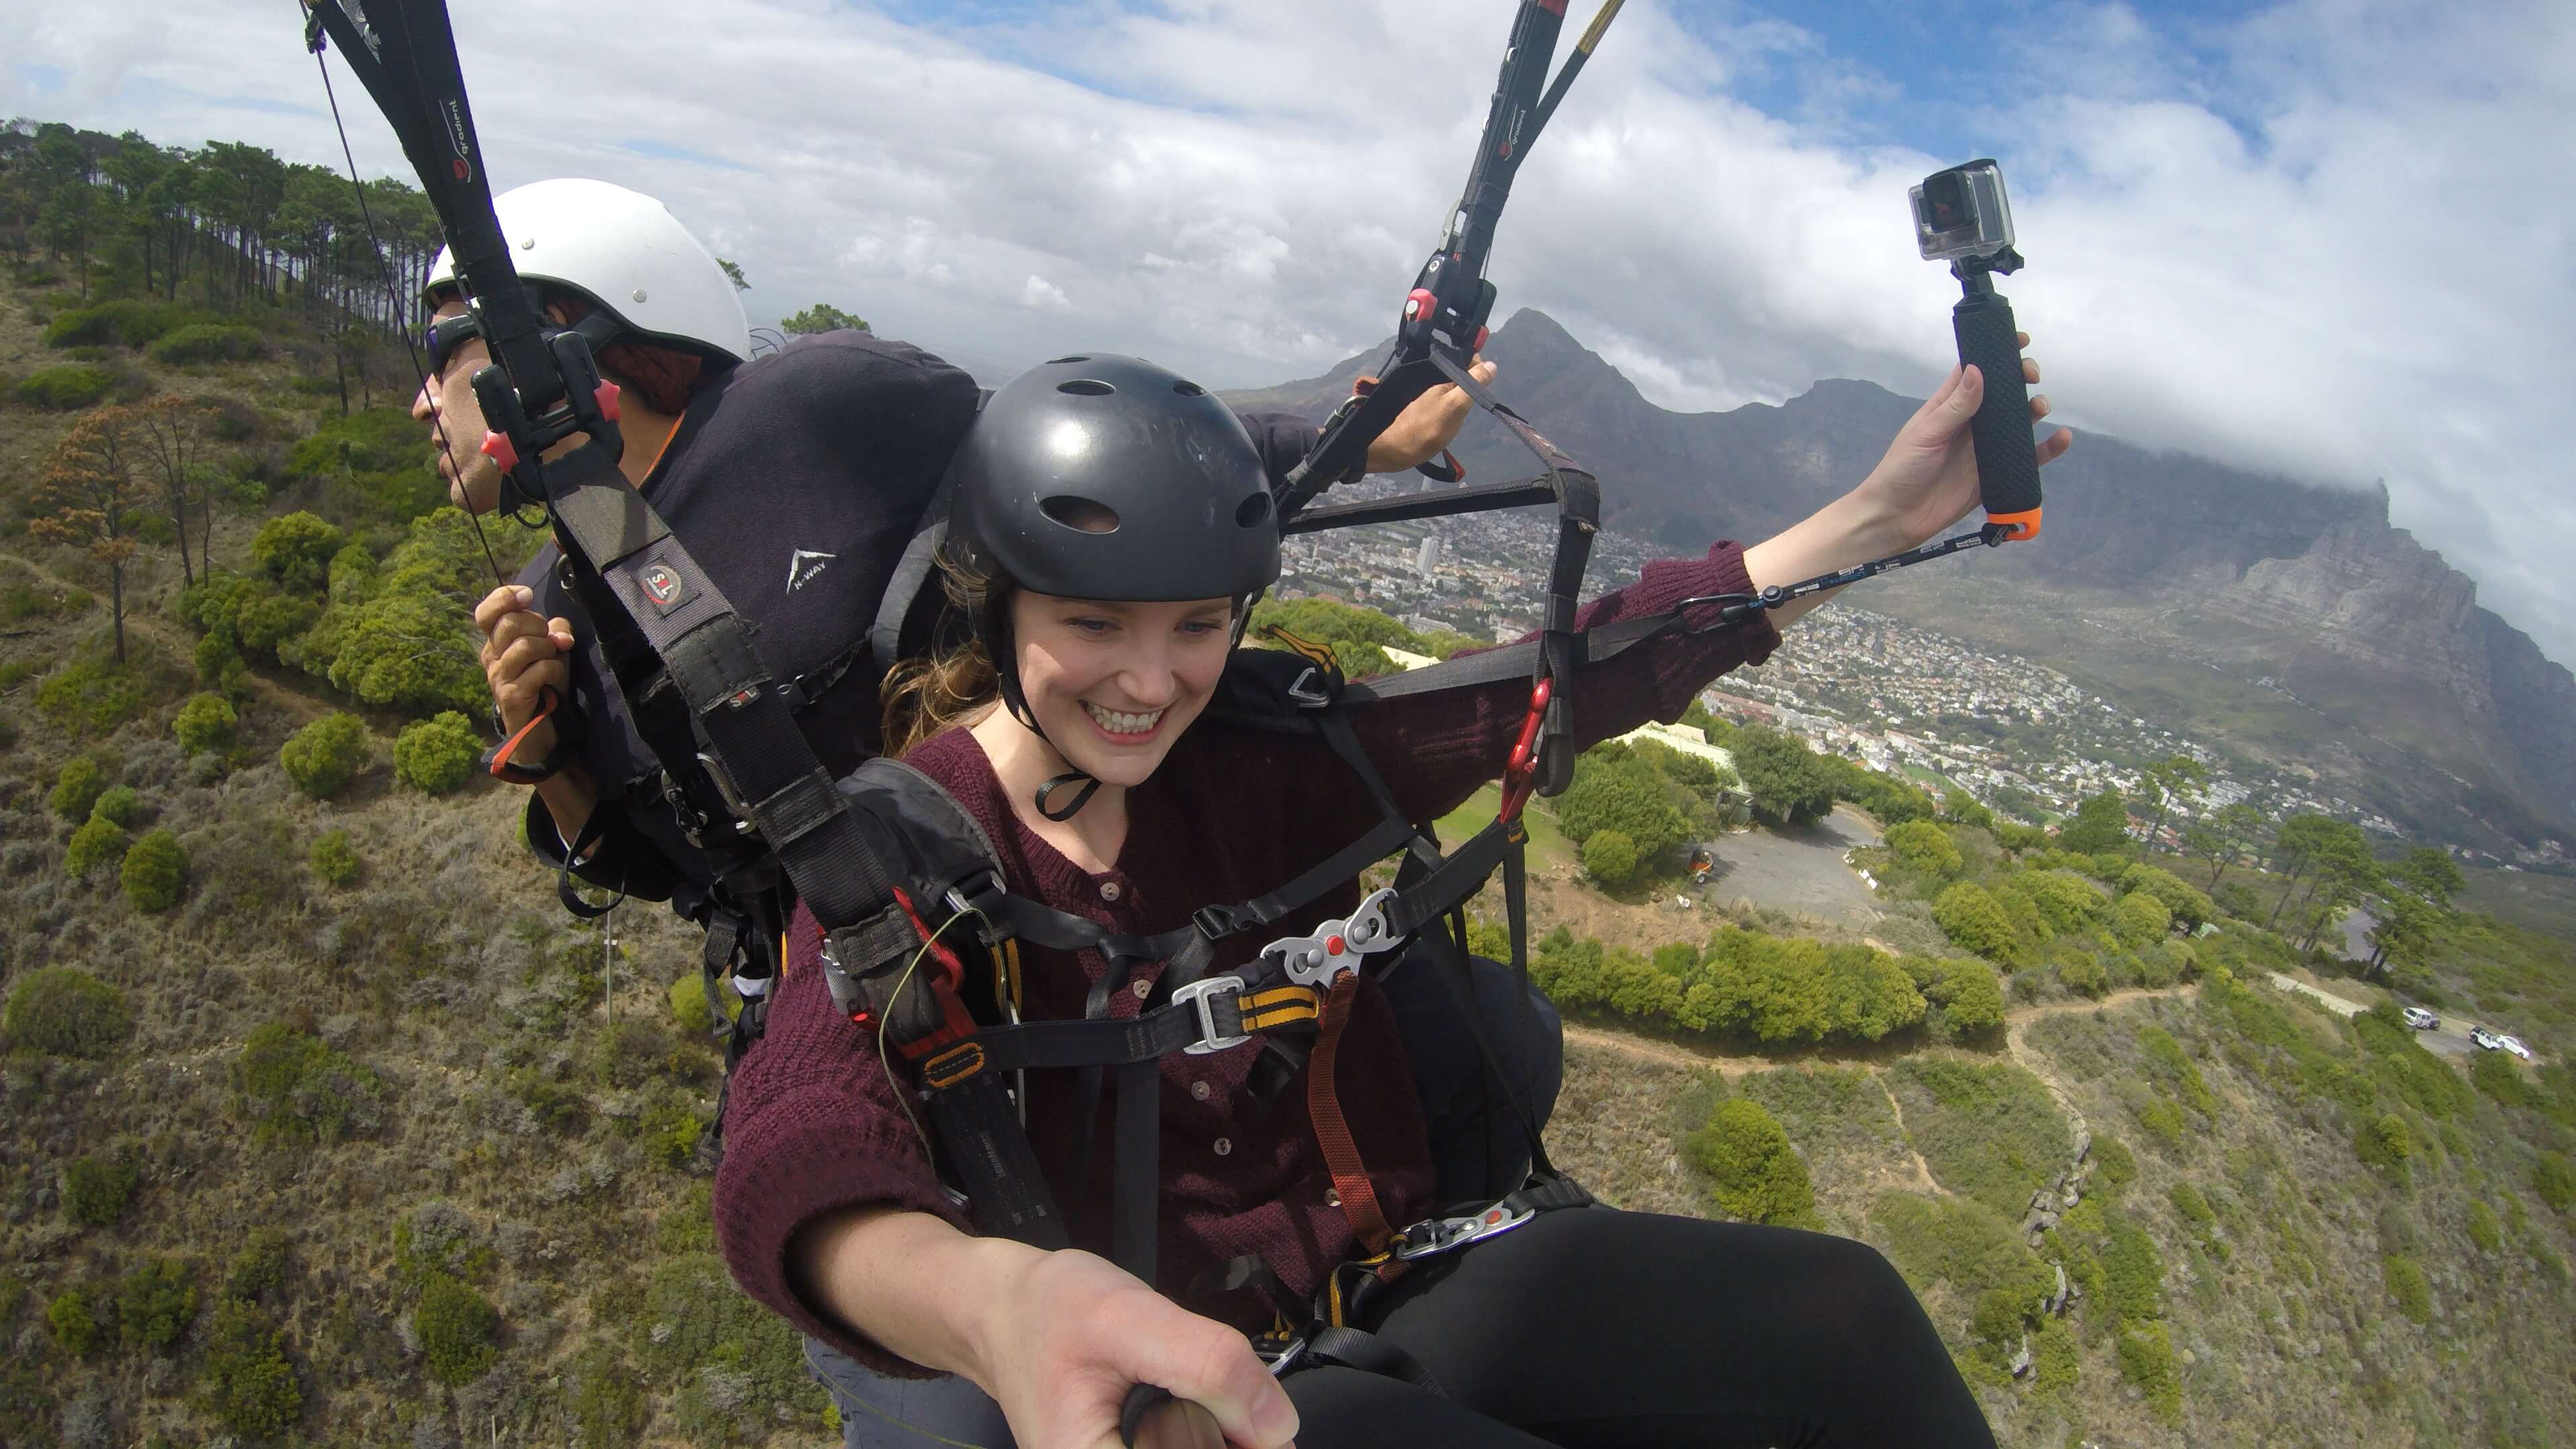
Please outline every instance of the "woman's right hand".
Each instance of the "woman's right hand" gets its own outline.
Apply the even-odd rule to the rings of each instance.
[[[1121,1449],[1119,1417],[1131,1385],[1162,1386],[1178,1401],[1147,1414],[1137,1449],[1292,1449],[1298,1418],[1284,1391],[1238,1330],[1179,1308],[1133,1276],[1090,1252],[1062,1250],[1032,1255],[991,1301],[978,1337],[976,1382],[1002,1407],[1020,1449]]]

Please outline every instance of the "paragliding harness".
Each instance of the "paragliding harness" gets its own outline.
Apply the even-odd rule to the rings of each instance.
[[[1666,613],[1577,633],[1574,612],[1598,519],[1598,484],[1468,374],[1495,297],[1483,267],[1513,173],[1622,1],[1609,0],[1545,95],[1565,0],[1522,0],[1470,182],[1444,239],[1409,293],[1394,349],[1277,492],[1286,534],[1547,503],[1558,517],[1542,630],[1532,638],[1389,679],[1344,684],[1326,656],[1239,650],[1212,713],[1255,727],[1313,733],[1331,747],[1382,811],[1371,831],[1266,896],[1197,910],[1188,926],[1153,936],[1122,935],[1006,891],[990,843],[958,803],[908,765],[878,758],[836,781],[819,765],[793,720],[800,691],[765,668],[742,618],[618,468],[617,402],[580,331],[547,329],[514,272],[492,208],[443,2],[308,0],[310,46],[332,38],[395,128],[448,237],[463,287],[496,363],[473,378],[509,506],[542,505],[615,686],[667,774],[682,823],[713,860],[737,928],[710,934],[704,969],[712,1001],[729,992],[747,1003],[729,1038],[728,1070],[759,1036],[791,889],[823,927],[827,979],[837,1006],[903,1060],[933,1127],[933,1155],[981,1229],[1051,1248],[1067,1241],[1005,1081],[1035,1068],[1078,1069],[1087,1096],[1115,1076],[1115,1258],[1153,1282],[1160,1058],[1260,1045],[1273,1091],[1303,1070],[1309,1114],[1362,1256],[1332,1273],[1301,1325],[1282,1309],[1278,1331],[1257,1342],[1276,1370],[1333,1362],[1430,1383],[1419,1365],[1353,1327],[1371,1295],[1419,1260],[1516,1228],[1537,1212],[1591,1201],[1554,1167],[1516,1098],[1532,1169],[1522,1188],[1497,1201],[1403,1227],[1388,1222],[1334,1093],[1334,1057],[1360,970],[1420,942],[1466,1013],[1490,1072],[1501,1077],[1465,987],[1466,902],[1501,870],[1520,1009],[1527,1010],[1525,804],[1570,782],[1577,670],[1667,632],[1727,629],[1794,598],[2002,538],[1993,527],[1784,588],[1687,600]],[[1405,820],[1351,732],[1350,713],[1390,699],[1529,680],[1529,707],[1510,753],[1496,820],[1445,856],[1429,831]],[[1506,426],[1542,467],[1537,478],[1310,508],[1327,487],[1362,475],[1368,446],[1412,399],[1445,379]],[[1019,1020],[1019,944],[1101,952],[1113,965],[1076,1022]],[[1311,932],[1273,938],[1247,967],[1210,976],[1216,943],[1265,930],[1400,850],[1396,882]],[[883,664],[914,634],[944,525],[935,505],[889,592],[871,642]],[[1129,1021],[1108,1019],[1107,1002],[1137,962],[1164,961],[1163,1000]],[[1189,1295],[1263,1287],[1268,1270],[1238,1259]],[[1162,1391],[1141,1385],[1126,1406],[1127,1436]],[[578,433],[591,444],[541,464],[546,449]],[[1455,463],[1423,471],[1457,482]]]

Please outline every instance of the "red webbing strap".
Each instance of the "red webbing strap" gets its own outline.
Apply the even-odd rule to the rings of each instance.
[[[1311,1120],[1345,1214],[1365,1254],[1383,1256],[1394,1235],[1339,1104],[1335,1079],[1338,1042],[1359,983],[1356,973],[1345,973],[1335,980],[1322,1008],[1320,1032],[1309,1055],[1308,1103]],[[1388,1257],[1375,1266],[1380,1278],[1391,1280],[1410,1265]]]

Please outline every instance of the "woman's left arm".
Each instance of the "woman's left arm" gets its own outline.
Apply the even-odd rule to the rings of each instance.
[[[1979,505],[1980,490],[1970,425],[1982,401],[1983,380],[1975,368],[1954,368],[1944,385],[1905,424],[1878,465],[1860,485],[1801,522],[1745,551],[1746,568],[1756,587],[1786,586],[1908,550],[1937,538]],[[1768,612],[1775,626],[1784,627],[1840,591],[1832,590],[1797,599]],[[2038,461],[2045,466],[2072,446],[2072,434],[2063,428],[2037,445]],[[2030,398],[2033,422],[2046,418],[2052,406],[2043,394]],[[2022,360],[2024,381],[2035,385],[2042,377],[2036,360]],[[2017,337],[2027,347],[2028,333]]]
[[[1577,631],[1668,611],[1687,598],[1787,585],[1926,543],[1978,506],[1979,490],[1970,423],[1982,398],[1981,380],[1973,370],[1957,371],[1903,427],[1881,461],[1861,484],[1796,525],[1749,549],[1721,542],[1704,559],[1651,561],[1637,583],[1593,601],[1578,613]],[[1408,817],[1419,822],[1447,814],[1502,771],[1528,710],[1530,684],[1519,678],[1359,708],[1354,727]],[[1741,665],[1763,661],[1779,643],[1778,630],[1833,595],[1824,592],[1750,618],[1740,626],[1697,633],[1677,631],[1579,668],[1564,693],[1571,704],[1571,746],[1578,751],[1652,721],[1676,718],[1706,682]],[[2062,429],[2037,447],[2043,465],[2064,454],[2073,437]],[[2049,399],[2033,396],[2034,419],[2047,415]],[[2024,360],[2025,380],[2039,381],[2037,364]]]

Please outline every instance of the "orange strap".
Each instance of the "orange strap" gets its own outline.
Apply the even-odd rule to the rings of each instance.
[[[1308,1105],[1313,1126],[1345,1214],[1366,1254],[1382,1254],[1394,1236],[1338,1102],[1335,1080],[1336,1052],[1350,1003],[1359,984],[1355,973],[1345,973],[1335,981],[1321,1011],[1321,1030],[1309,1058]],[[1380,1270],[1382,1277],[1393,1277],[1384,1268],[1402,1268],[1390,1258]]]

